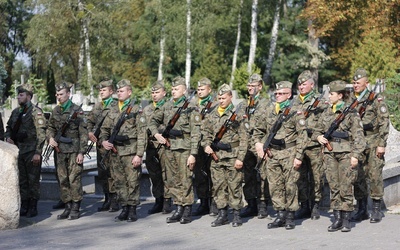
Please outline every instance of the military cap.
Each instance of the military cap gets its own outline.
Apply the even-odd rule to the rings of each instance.
[[[329,87],[329,91],[332,92],[337,92],[344,91],[346,88],[346,84],[348,84],[344,81],[340,80],[336,80],[331,82],[330,82],[328,86]]]
[[[63,89],[67,89],[67,91],[69,91],[71,87],[71,85],[66,82],[62,81],[64,82],[59,83],[55,86],[56,90],[57,91],[61,91]]]
[[[205,78],[200,79],[198,82],[198,87],[203,86],[207,86],[205,85],[211,86],[211,82],[210,79],[209,79],[205,77]]]
[[[249,78],[248,82],[250,83],[257,82],[261,82],[259,81],[263,82],[261,75],[254,73],[256,74],[252,74]]]
[[[302,72],[299,76],[297,80],[297,82],[299,85],[307,81],[308,80],[313,78],[313,76],[311,72],[312,71],[306,70]]]
[[[231,92],[232,90],[228,84],[225,84],[221,85],[218,89],[218,95],[222,95],[226,93]]]
[[[356,81],[364,77],[368,77],[368,72],[363,68],[358,68],[355,73],[353,77],[353,80]]]
[[[152,84],[151,87],[151,91],[156,91],[162,88],[165,88],[164,83],[164,81],[162,80],[158,80]]]
[[[276,90],[284,89],[285,88],[289,88],[291,89],[293,84],[291,82],[287,81],[281,81],[277,83],[276,86]]]
[[[131,88],[132,87],[129,80],[125,79],[123,79],[119,81],[116,86],[118,90],[119,89],[125,87],[126,87],[126,86]]]
[[[175,77],[172,81],[172,87],[175,87],[180,85],[184,85],[186,86],[185,78],[178,76],[179,77]]]
[[[100,82],[98,88],[99,86],[99,89],[107,87],[113,87],[113,81],[109,79],[108,80],[104,80]]]
[[[20,93],[22,93],[26,92],[32,96],[33,94],[33,89],[32,85],[28,84],[23,84],[19,86],[18,85],[17,90],[18,95]]]

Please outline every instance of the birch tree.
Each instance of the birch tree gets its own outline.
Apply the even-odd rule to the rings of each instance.
[[[162,1],[160,0],[159,3],[159,14],[161,19],[160,38],[160,47],[159,60],[158,73],[157,80],[162,80],[163,78],[163,66],[165,54],[165,20],[163,16]]]
[[[237,26],[237,33],[234,51],[233,56],[232,64],[232,68],[230,80],[230,85],[231,89],[233,87],[234,75],[235,71],[237,67],[237,58],[240,41],[241,35],[242,15],[242,11],[241,13],[243,6],[243,0],[240,0],[240,4],[238,17]]]
[[[258,0],[254,0],[252,1],[252,5],[251,32],[251,37],[250,46],[248,63],[247,68],[248,73],[251,74],[252,68],[253,63],[254,65],[256,51],[257,43],[257,20],[258,4]]]
[[[190,50],[191,42],[191,0],[187,0],[187,13],[186,32],[186,55],[185,74],[185,79],[187,88],[188,90],[190,86],[191,66],[191,48]]]

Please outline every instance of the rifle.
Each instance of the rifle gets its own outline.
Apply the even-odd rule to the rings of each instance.
[[[338,129],[340,124],[344,119],[349,112],[355,109],[361,100],[364,96],[367,90],[366,88],[360,95],[359,97],[352,102],[352,104],[346,107],[341,114],[339,114],[331,124],[329,128],[324,134],[324,138],[329,139],[333,133],[335,131]],[[333,149],[333,148],[328,141],[327,143],[323,145],[330,151],[334,150]]]
[[[254,113],[255,109],[255,97],[257,93],[255,90],[254,92],[251,96],[250,94],[249,103],[249,104],[246,108],[244,118],[248,118],[248,120],[250,120],[250,116]]]
[[[201,118],[201,120],[203,120],[205,116],[209,111],[213,102],[212,102],[215,98],[215,94],[207,103],[203,109],[202,109],[200,114]]]
[[[100,130],[103,123],[108,113],[107,113],[101,120],[97,125],[96,123],[94,135],[97,139],[99,137],[101,130]],[[86,156],[89,158],[87,159],[91,159],[91,157],[89,153],[93,147],[93,146],[95,142],[91,141],[91,142],[88,147],[85,153],[85,157]]]
[[[19,114],[17,120],[12,128],[11,132],[10,137],[14,142],[14,144],[17,144],[18,139],[17,136],[19,129],[22,123],[22,117],[25,116],[28,109],[28,107],[26,104],[24,108]]]
[[[360,116],[361,120],[365,114],[365,111],[368,105],[371,105],[377,96],[376,89],[377,91],[377,86],[381,84],[381,79],[377,80],[376,84],[373,90],[373,91],[370,92],[368,97],[363,103],[358,112]]]
[[[65,133],[71,121],[76,119],[79,112],[83,104],[83,102],[79,107],[70,114],[65,122],[64,122],[59,130],[57,130],[57,132],[54,138],[54,140],[58,143],[61,139],[61,138]],[[43,160],[46,164],[47,162],[54,150],[58,153],[60,153],[60,150],[58,146],[54,147],[52,147],[48,144],[43,155]]]
[[[273,125],[263,146],[263,148],[264,154],[262,158],[258,159],[255,169],[258,172],[260,172],[260,166],[262,162],[268,154],[269,159],[270,158],[274,157],[273,156],[269,148],[272,141],[275,136],[280,128],[281,128],[282,124],[292,116],[296,113],[294,112],[293,111],[290,115],[290,112],[292,105],[287,106],[284,111],[279,115],[277,119]]]
[[[310,110],[315,108],[319,105],[320,101],[323,97],[325,95],[326,89],[318,98],[314,99],[314,100],[307,108],[304,112],[305,119],[306,118],[309,116]]]

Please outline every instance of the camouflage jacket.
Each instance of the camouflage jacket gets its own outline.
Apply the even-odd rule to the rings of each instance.
[[[92,132],[94,133],[96,129],[97,129],[99,124],[105,116],[109,113],[111,109],[114,109],[118,104],[118,102],[115,98],[107,107],[103,107],[103,106],[102,102],[100,102],[96,103],[91,112],[88,114],[87,119],[87,126],[88,132]]]
[[[19,149],[19,154],[35,151],[35,153],[40,154],[42,153],[42,149],[46,138],[46,120],[43,113],[41,109],[29,103],[25,104],[29,106],[26,112],[22,117],[21,123],[18,131],[15,131],[16,135],[17,141],[14,142]],[[13,110],[6,127],[5,138],[11,138],[12,131],[18,119],[20,112],[20,107]]]
[[[208,111],[205,109],[208,102],[206,102],[202,104],[200,104],[199,99],[200,98],[196,97],[192,99],[191,103],[195,108],[196,106],[197,113],[198,111],[201,115],[202,112],[205,112],[204,117],[208,115],[207,114],[211,113],[212,110],[217,106],[218,106],[218,100],[216,98],[212,99],[213,98],[211,95],[211,106],[209,110]]]
[[[86,152],[88,139],[87,124],[83,111],[78,105],[72,103],[69,109],[62,112],[60,106],[56,106],[53,110],[50,118],[48,124],[48,128],[46,134],[47,139],[56,137],[57,131],[61,129],[63,124],[67,121],[68,117],[78,110],[78,113],[76,119],[72,119],[67,127],[65,133],[61,136],[71,140],[73,142],[66,142],[58,141],[59,147],[61,153],[80,153],[84,154]]]
[[[153,137],[149,128],[149,125],[151,121],[153,115],[156,108],[153,103],[148,104],[143,110],[142,115],[146,120],[146,131],[148,139],[148,143],[150,143],[155,147],[159,146],[157,140]],[[164,124],[160,124],[159,128],[158,126],[158,131],[160,134],[164,131],[165,127],[165,125]]]

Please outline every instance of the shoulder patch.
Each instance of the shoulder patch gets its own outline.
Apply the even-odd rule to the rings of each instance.
[[[195,116],[195,121],[198,122],[200,121],[200,116],[198,115]]]
[[[45,123],[43,118],[39,118],[37,121],[37,122],[39,125],[43,125]]]
[[[380,110],[382,113],[386,113],[387,111],[386,107],[384,106],[382,106],[381,105]]]
[[[145,123],[146,122],[145,117],[141,116],[143,117],[140,117],[140,122]]]
[[[299,122],[300,125],[304,126],[305,124],[305,120],[304,119],[300,119]]]

